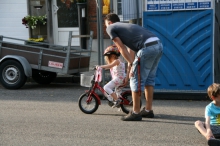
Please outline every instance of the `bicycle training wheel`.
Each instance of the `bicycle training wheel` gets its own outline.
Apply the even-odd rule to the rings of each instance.
[[[132,96],[131,92],[127,92],[121,96],[124,96],[122,97],[128,100],[129,104],[120,104],[121,109],[124,113],[128,114],[130,110],[131,112],[133,109],[133,105]],[[140,99],[140,109],[142,105],[142,102]]]
[[[94,95],[90,95],[92,96],[90,97],[89,98],[87,93],[82,94],[79,98],[78,103],[78,105],[79,107],[82,112],[86,114],[91,114],[95,112],[98,108],[99,104],[98,105],[98,101]]]

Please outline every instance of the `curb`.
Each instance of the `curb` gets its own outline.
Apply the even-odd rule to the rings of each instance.
[[[65,76],[67,75],[58,75],[54,81],[51,83],[80,83],[80,76],[69,75]],[[28,78],[27,81],[28,82],[35,82],[32,78]]]

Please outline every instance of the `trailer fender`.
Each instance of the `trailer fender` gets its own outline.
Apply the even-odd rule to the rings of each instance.
[[[22,67],[23,65],[24,72],[27,77],[31,77],[32,75],[32,70],[31,66],[27,60],[27,59],[21,56],[13,55],[7,55],[3,57],[0,61],[0,63],[4,62],[6,60],[10,60],[11,59],[16,60],[21,63]]]

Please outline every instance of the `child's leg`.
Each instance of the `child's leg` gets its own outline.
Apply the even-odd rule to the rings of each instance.
[[[214,137],[219,139],[220,137],[220,126],[216,125],[210,125],[211,130],[213,135],[214,135]]]
[[[117,96],[116,93],[113,92],[113,88],[115,88],[115,83],[112,81],[109,82],[103,87],[106,92],[111,95],[114,100],[117,100]]]
[[[204,128],[204,123],[198,120],[198,121],[195,122],[195,126],[204,137],[206,138],[206,135],[207,131],[205,127]],[[207,140],[208,140],[208,139],[207,138]]]
[[[111,95],[115,101],[116,100],[118,99],[116,93],[114,91]]]
[[[116,87],[115,90],[115,92],[118,98],[119,98],[122,92],[122,87]]]
[[[112,105],[113,108],[118,107],[119,107],[120,104],[122,100],[120,97],[121,93],[122,90],[118,87],[117,88],[116,86],[115,91],[117,97],[117,101],[116,99],[113,106]]]

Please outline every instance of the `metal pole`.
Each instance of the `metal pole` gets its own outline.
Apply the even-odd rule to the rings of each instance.
[[[100,32],[99,30],[100,36],[100,46],[101,50],[100,48],[101,57],[100,55],[101,59],[101,64],[104,64],[104,57],[102,56],[104,51],[103,50],[104,45],[103,44],[103,26],[102,11],[102,0],[97,0],[99,1],[98,5],[99,3],[99,25],[100,27],[99,28]],[[105,70],[103,70],[103,78],[102,83],[105,83]]]
[[[137,17],[137,23],[139,26],[139,1],[138,0],[134,0],[136,1],[136,5]]]
[[[96,11],[97,21],[97,38],[98,52],[98,64],[100,65],[101,64],[100,55],[100,49],[101,51],[100,46],[100,35],[99,30],[100,26],[99,13],[99,7],[98,0],[96,0],[97,7]]]
[[[85,15],[86,13],[86,3],[77,3],[78,13],[78,17],[79,29],[80,35],[85,35],[87,30],[86,29],[86,16],[84,15],[83,17],[82,12],[83,10]],[[85,49],[87,48],[86,43],[86,38],[80,38],[80,45],[81,49]]]
[[[113,2],[113,0],[110,0],[110,13],[114,13]],[[110,39],[111,40],[111,44],[114,44],[112,40]]]
[[[69,72],[68,71],[68,69],[70,61],[70,55],[71,49],[72,35],[72,31],[69,31],[69,33],[68,44],[66,57],[65,60],[66,58],[64,66],[65,64],[64,68],[65,66],[65,73]]]
[[[49,43],[50,44],[54,44],[53,33],[53,29],[52,14],[53,14],[52,9],[52,4],[51,0],[47,0],[49,1],[46,1],[47,11],[46,9],[47,13],[46,11],[47,17],[47,24],[46,22],[47,28],[47,39]]]
[[[104,51],[103,50],[103,26],[102,11],[102,0],[99,0],[99,23],[100,29],[99,27],[100,32],[99,30],[100,36],[100,44],[101,50],[100,48],[101,57]],[[104,64],[104,60],[102,56],[101,59],[102,57],[101,62],[103,64]]]
[[[114,12],[113,7],[113,0],[110,0],[110,13],[113,13]]]

